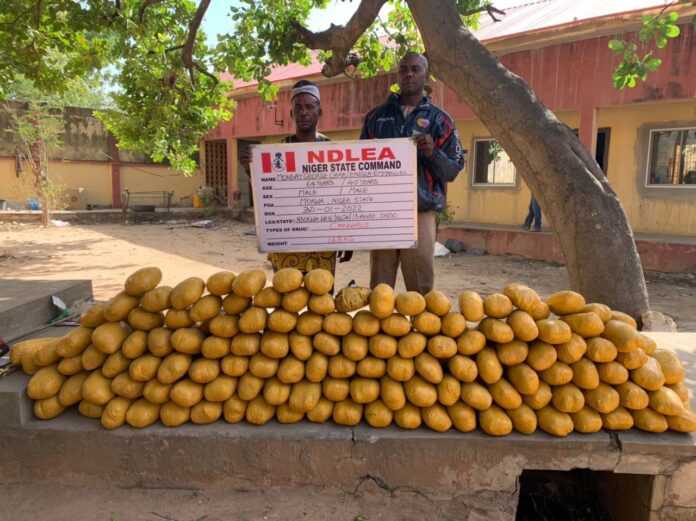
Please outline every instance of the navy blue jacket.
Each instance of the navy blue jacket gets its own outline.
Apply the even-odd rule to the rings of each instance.
[[[434,144],[434,150],[431,158],[426,158],[419,150],[418,155],[418,211],[442,211],[446,198],[446,184],[454,180],[458,174],[464,167],[464,156],[457,131],[452,120],[448,114],[424,97],[416,108],[404,119],[398,94],[391,94],[386,103],[373,109],[366,115],[360,139],[377,139],[407,137],[426,133],[432,136]]]

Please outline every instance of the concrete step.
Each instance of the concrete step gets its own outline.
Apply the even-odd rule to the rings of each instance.
[[[27,334],[42,326],[46,325],[48,321],[57,316],[61,312],[53,305],[51,297],[57,295],[68,307],[77,301],[91,299],[93,296],[91,280],[65,280],[61,281],[47,280],[32,280],[2,279],[0,283],[0,335],[7,341]]]
[[[518,229],[489,225],[481,225],[475,226],[467,224],[463,225],[451,225],[438,230],[438,241],[443,244],[449,239],[460,241],[465,247],[483,250],[492,255],[517,255],[525,258],[563,264],[564,260],[560,247],[550,230],[543,229],[541,234]],[[637,235],[634,240],[644,269],[672,273],[691,273],[696,271],[696,244],[693,237]]]

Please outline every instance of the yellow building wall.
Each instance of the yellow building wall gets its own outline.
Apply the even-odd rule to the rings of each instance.
[[[19,201],[20,199],[18,192],[18,183],[15,171],[15,163],[14,159],[8,158],[0,158],[0,199],[11,201]]]
[[[84,193],[85,199],[88,204],[92,204],[106,206],[112,206],[111,163],[103,163],[91,162],[87,163],[67,161],[52,163],[52,170],[49,171],[49,177],[56,181],[61,183],[67,188],[84,188]]]
[[[692,101],[644,103],[634,105],[598,109],[597,128],[610,128],[607,176],[625,208],[631,226],[636,233],[684,236],[693,236],[696,229],[696,186],[660,187],[646,187],[650,129],[696,127],[696,100]],[[456,122],[464,148],[468,150],[467,167],[448,188],[448,203],[454,210],[454,222],[516,226],[522,223],[527,213],[530,196],[529,190],[520,176],[516,175],[515,186],[473,186],[473,151],[475,139],[490,138],[490,133],[479,120],[461,120]],[[580,114],[576,110],[556,114],[572,129],[579,128]]]
[[[84,188],[86,200],[90,204],[111,205],[111,172],[109,163],[88,162],[82,163],[67,161],[52,161],[49,170],[49,178],[53,181],[63,185],[67,188]],[[24,204],[29,196],[26,192],[26,187],[33,183],[31,169],[25,162],[23,171],[18,179],[15,173],[15,162],[13,158],[0,158],[0,198]]]
[[[126,188],[131,192],[152,191],[173,191],[172,206],[183,205],[191,205],[190,197],[197,192],[198,188],[205,184],[205,176],[200,170],[188,177],[176,172],[165,166],[147,165],[122,165],[120,172],[122,190]]]
[[[122,165],[120,171],[122,189],[127,188],[131,191],[174,191],[171,204],[178,205],[182,198],[189,198],[182,204],[190,206],[190,198],[205,181],[205,176],[200,172],[188,177],[173,171],[168,167],[153,165]],[[107,206],[112,206],[111,163],[64,161],[51,162],[49,177],[54,181],[63,185],[67,188],[84,188],[84,196],[88,204]],[[0,158],[0,198],[24,204],[29,196],[21,190],[31,179],[31,172],[27,164],[21,176],[27,178],[23,183],[15,176],[15,161],[11,158]]]
[[[517,171],[514,185],[473,185],[474,167],[474,140],[492,138],[489,130],[478,120],[457,120],[455,123],[460,136],[462,147],[468,151],[466,167],[453,182],[448,185],[448,205],[453,211],[453,222],[458,223],[470,223],[515,226],[522,224],[527,214],[530,197],[530,191]],[[578,111],[558,112],[558,118],[572,129],[578,129],[580,116]]]
[[[665,128],[696,127],[696,100],[678,102],[644,103],[628,106],[600,109],[598,115],[598,127],[611,127],[607,175],[610,182],[623,204],[634,232],[650,234],[692,236],[696,235],[696,186],[690,185],[663,187],[646,187],[650,129]]]

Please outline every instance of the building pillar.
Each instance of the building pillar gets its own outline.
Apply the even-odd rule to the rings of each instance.
[[[121,208],[122,206],[121,198],[120,161],[119,149],[118,149],[115,137],[111,134],[109,134],[109,153],[111,165],[112,204],[113,208]]]
[[[226,139],[227,153],[227,179],[228,189],[227,191],[228,207],[232,207],[239,201],[235,201],[235,195],[239,187],[238,178],[238,141],[236,138],[228,137]]]
[[[597,124],[598,108],[588,105],[585,106],[581,107],[580,114],[579,139],[582,144],[583,144],[594,158],[596,154],[597,136]]]

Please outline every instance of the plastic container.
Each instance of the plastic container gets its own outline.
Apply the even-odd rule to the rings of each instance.
[[[201,195],[199,194],[194,194],[192,197],[192,206],[195,208],[201,208],[202,206],[202,202]]]

